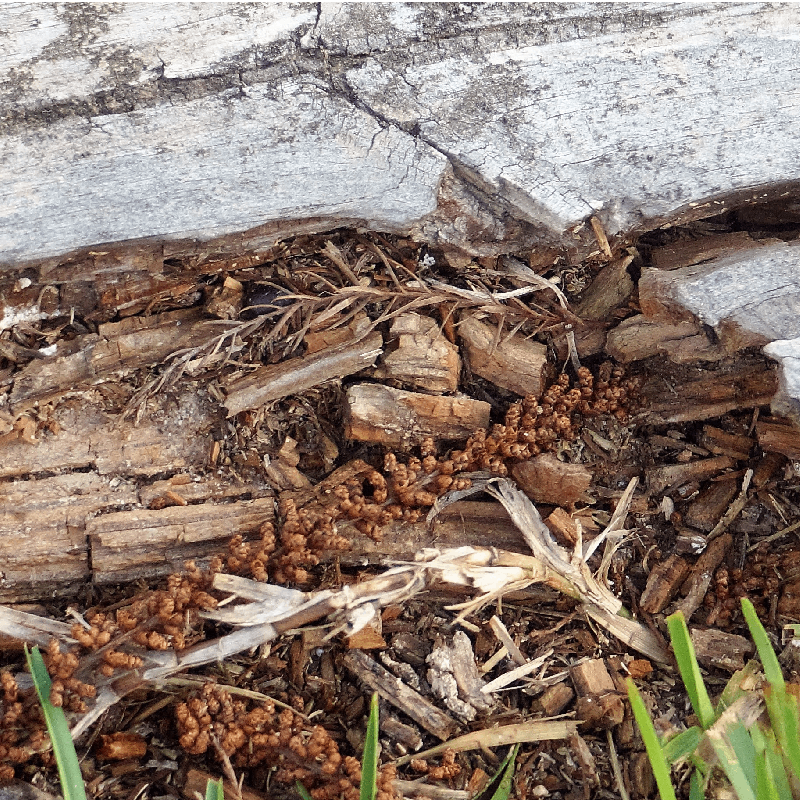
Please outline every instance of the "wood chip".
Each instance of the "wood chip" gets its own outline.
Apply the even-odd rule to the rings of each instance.
[[[705,480],[724,470],[735,466],[735,460],[727,456],[718,456],[713,458],[701,459],[681,464],[669,465],[653,468],[646,470],[647,480],[650,491],[655,494],[659,494],[669,487],[676,488],[693,480]]]
[[[607,729],[620,724],[624,717],[624,704],[617,691],[615,684],[602,659],[589,659],[570,668],[570,674],[578,696],[576,704],[576,714],[587,728]]]
[[[733,539],[730,534],[725,534],[713,540],[701,555],[692,569],[689,578],[683,582],[683,587],[686,595],[684,599],[677,603],[674,610],[682,612],[687,623],[702,603],[710,586],[715,571],[722,561],[726,554],[732,547]]]
[[[227,391],[225,405],[229,417],[248,409],[256,408],[270,401],[301,392],[335,378],[340,378],[360,371],[372,365],[382,351],[383,340],[379,332],[373,332],[359,341],[330,348],[311,355],[287,360],[278,364],[262,367],[243,377],[238,378],[225,387]]]
[[[362,651],[354,650],[346,653],[343,658],[344,665],[361,681],[373,691],[377,691],[382,698],[403,712],[429,732],[443,741],[449,739],[458,728],[456,720],[443,712],[384,668]]]
[[[700,664],[708,668],[717,668],[732,673],[745,668],[745,658],[753,654],[755,648],[752,642],[742,636],[714,629],[703,630],[691,629],[690,634],[697,658]]]
[[[592,473],[582,464],[571,464],[560,461],[554,454],[544,453],[526,461],[516,464],[512,468],[512,475],[526,494],[536,502],[550,503],[561,506],[571,506],[583,497],[592,482]]]
[[[661,612],[677,593],[691,570],[691,566],[687,559],[674,553],[666,559],[658,563],[651,571],[647,581],[646,587],[640,598],[639,604],[641,609],[646,613],[653,614]]]
[[[756,423],[756,430],[759,446],[766,452],[772,452],[781,454],[792,460],[800,460],[800,429],[788,420],[777,418],[761,419]]]
[[[472,316],[465,316],[458,327],[470,368],[474,373],[499,386],[522,396],[529,395],[540,396],[544,388],[547,374],[547,347],[518,334],[508,337],[499,333],[497,327],[481,321]]]
[[[181,569],[188,558],[206,559],[221,549],[231,536],[241,533],[247,540],[257,537],[261,524],[274,516],[274,499],[266,498],[223,504],[204,504],[170,507],[159,510],[137,510],[109,513],[90,520],[85,527],[92,554],[93,580],[100,584],[113,583],[162,576]]]
[[[405,447],[421,443],[427,436],[439,440],[465,440],[478,428],[486,428],[489,423],[491,404],[466,397],[437,396],[410,392],[376,384],[357,384],[347,389],[346,436],[351,439]]]
[[[396,381],[412,389],[418,389],[434,393],[455,392],[458,387],[461,365],[458,349],[443,336],[435,320],[415,313],[405,313],[393,319],[387,351],[373,375],[377,380]]]

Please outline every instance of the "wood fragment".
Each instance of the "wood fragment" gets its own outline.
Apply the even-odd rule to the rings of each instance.
[[[704,425],[699,440],[699,444],[710,452],[719,455],[727,455],[738,460],[745,460],[749,458],[754,442],[749,436],[738,434],[731,434],[711,425]]]
[[[774,418],[760,419],[756,424],[756,431],[759,445],[766,453],[779,453],[794,461],[800,460],[800,429],[788,420],[772,417]]]
[[[247,375],[236,379],[225,387],[227,394],[225,405],[229,417],[246,410],[259,407],[270,401],[301,392],[330,380],[353,374],[371,366],[382,351],[383,341],[379,332],[373,332],[362,339],[317,352],[312,355],[292,359],[273,365],[261,367]]]
[[[466,358],[473,372],[496,385],[522,396],[530,394],[539,397],[545,386],[547,375],[547,347],[518,334],[508,337],[500,334],[496,326],[480,321],[473,316],[465,316],[457,328],[464,346]]]
[[[381,628],[381,619],[379,616],[374,618],[366,625],[354,634],[346,637],[346,644],[348,649],[370,650],[371,649],[384,649],[388,645],[382,635]]]
[[[592,474],[584,465],[564,463],[551,453],[545,453],[512,466],[512,474],[519,485],[531,499],[537,502],[550,503],[561,506],[572,506],[582,498],[592,483]]]
[[[682,239],[670,244],[655,248],[651,252],[650,259],[652,266],[661,270],[671,270],[689,266],[710,260],[719,256],[762,246],[762,241],[752,239],[749,233],[745,231],[719,233],[691,239]]]
[[[92,468],[101,475],[120,476],[168,474],[193,467],[202,469],[206,462],[210,428],[220,416],[204,393],[189,389],[177,395],[158,397],[138,426],[127,425],[121,433],[118,417],[104,412],[101,401],[94,401],[90,398],[64,400],[52,413],[49,419],[58,426],[58,433],[38,432],[40,443],[34,446],[18,441],[7,441],[0,445],[0,478]]]
[[[738,489],[734,481],[711,482],[690,504],[684,516],[684,521],[689,527],[698,529],[707,533],[712,530],[722,516],[737,493]]]
[[[753,473],[753,469],[748,469],[745,473],[739,493],[723,516],[710,532],[708,536],[709,541],[719,536],[724,532],[743,509],[748,501],[748,490]]]
[[[553,511],[544,521],[561,546],[572,547],[577,543],[577,525],[569,513],[560,507],[556,507]]]
[[[607,265],[599,272],[583,295],[581,301],[576,307],[575,312],[581,318],[594,321],[606,321],[613,310],[628,300],[634,288],[633,281],[628,272],[628,268],[633,261],[633,256],[629,255]],[[610,250],[608,254],[611,257]]]
[[[706,668],[717,668],[732,673],[745,668],[745,658],[753,654],[755,648],[752,642],[742,636],[714,629],[704,630],[693,628],[690,633],[698,661]]]
[[[109,378],[113,375],[161,362],[177,350],[198,346],[215,340],[221,333],[219,328],[209,324],[200,310],[174,311],[150,317],[130,317],[119,322],[100,325],[97,334],[88,334],[72,341],[60,343],[60,351],[51,358],[34,360],[16,374],[10,400],[14,414],[18,415],[34,404],[54,399],[67,392]]]
[[[379,366],[375,370],[372,376],[379,380],[396,381],[411,389],[418,389],[434,393],[449,393],[457,390],[461,367],[458,349],[443,336],[435,319],[411,312],[397,316],[391,324],[389,344]]]
[[[458,728],[458,723],[385,669],[362,651],[354,650],[346,653],[343,658],[344,665],[361,681],[373,691],[377,691],[383,699],[403,712],[429,732],[443,741],[449,739]]]
[[[778,377],[776,369],[761,357],[744,354],[735,358],[722,360],[713,368],[672,364],[663,360],[657,362],[647,361],[643,363],[642,382],[639,392],[644,411],[636,418],[648,424],[659,425],[715,418],[734,410],[740,410],[769,404],[778,388]]]
[[[138,490],[138,500],[145,509],[151,507],[152,503],[169,492],[176,492],[189,503],[205,502],[212,499],[216,501],[241,498],[245,496],[249,499],[272,496],[275,492],[267,483],[256,480],[237,483],[211,476],[194,476],[188,473],[180,473],[169,478],[142,485]]]
[[[678,592],[681,586],[691,570],[691,566],[688,560],[676,554],[672,554],[666,559],[658,563],[650,572],[645,589],[640,598],[639,604],[642,611],[652,614],[661,612]]]
[[[466,440],[477,428],[486,428],[489,423],[491,404],[462,396],[457,397],[437,396],[410,392],[376,384],[357,384],[350,387],[347,393],[346,434],[348,438],[360,441],[379,442],[390,446],[404,447],[420,444],[427,436],[439,440]]]
[[[683,586],[686,596],[675,605],[675,610],[682,612],[687,623],[702,603],[710,586],[715,571],[731,547],[734,540],[730,534],[724,534],[711,541],[706,550],[702,553],[694,566],[688,579],[684,581]]]
[[[204,504],[170,507],[159,510],[136,510],[110,513],[90,520],[85,527],[92,551],[93,581],[102,584],[150,578],[181,570],[185,561],[191,558],[201,561],[222,549],[231,536],[241,534],[247,539],[255,538],[262,523],[273,518],[275,501],[270,497],[224,504]]]
[[[575,696],[574,690],[565,682],[560,682],[546,689],[544,693],[538,698],[538,702],[543,714],[547,717],[558,715],[566,709]]]
[[[774,452],[766,452],[763,458],[760,459],[754,470],[752,484],[757,491],[767,485],[773,477],[786,462],[786,458],[783,454]]]
[[[0,482],[0,560],[2,576],[0,580],[0,601],[8,603],[55,595],[62,596],[75,592],[90,576],[89,552],[86,543],[86,521],[106,509],[137,503],[136,489],[126,481],[116,481],[91,473],[71,473],[50,478]]]
[[[711,458],[698,460],[684,463],[651,468],[646,471],[648,485],[651,492],[658,495],[669,487],[675,488],[694,480],[700,481],[705,480],[724,470],[735,466],[735,460],[727,456],[718,456]]]
[[[692,320],[686,320],[675,322],[665,322],[661,320],[652,320],[642,315],[637,315],[622,321],[607,334],[606,352],[621,363],[628,363],[645,359],[658,355],[664,355],[671,361],[677,364],[694,362],[699,360],[710,361],[717,361],[728,355],[724,349],[712,342],[699,323]]]
[[[570,668],[570,674],[578,696],[576,703],[576,714],[586,727],[592,729],[607,729],[620,724],[624,717],[624,704],[616,689],[614,682],[602,659],[589,659]]]

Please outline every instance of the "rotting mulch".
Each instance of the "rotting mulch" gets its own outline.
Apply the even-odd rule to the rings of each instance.
[[[41,643],[56,681],[54,692],[81,730],[77,743],[89,797],[135,800],[194,796],[211,776],[241,779],[241,797],[295,797],[299,778],[317,799],[354,796],[370,692],[381,695],[381,795],[467,800],[481,791],[513,741],[523,741],[514,778],[515,797],[616,797],[653,795],[652,777],[624,695],[624,678],[634,677],[663,732],[687,725],[688,703],[665,646],[663,617],[677,606],[689,616],[710,687],[721,687],[749,655],[737,602],[749,596],[781,650],[786,626],[799,621],[796,529],[800,516],[796,464],[761,447],[753,430],[764,409],[743,404],[716,418],[657,424],[647,421],[647,391],[661,367],[659,358],[622,367],[601,350],[585,357],[576,309],[608,263],[626,258],[633,289],[594,328],[610,328],[638,311],[635,279],[659,247],[728,231],[734,223],[718,218],[608,247],[600,230],[598,252],[579,265],[557,254],[521,254],[505,259],[455,259],[403,239],[344,230],[286,241],[265,262],[193,274],[173,304],[163,292],[136,315],[143,318],[187,308],[222,324],[218,338],[200,337],[175,352],[138,353],[91,380],[79,372],[70,386],[41,371],[39,349],[88,341],[100,324],[88,314],[18,325],[0,341],[6,409],[47,387],[47,398],[6,416],[4,440],[44,447],[59,434],[58,408],[91,391],[124,428],[143,424],[186,390],[204,394],[219,412],[205,470],[188,470],[223,485],[267,485],[271,497],[254,532],[198,554],[185,573],[124,583],[98,582],[74,594],[17,607],[20,636]],[[2,639],[1,775],[57,792],[56,773],[17,641]],[[353,387],[375,385],[410,393],[417,412],[431,397],[468,401],[490,419],[486,428],[437,440],[417,430],[399,443],[385,409],[365,435]],[[479,374],[461,346],[454,387],[442,388],[449,355],[460,347],[459,325],[470,315],[495,326],[487,357],[513,337],[543,344],[542,388],[526,399]],[[151,490],[146,508],[166,512],[198,503],[179,471],[125,478]],[[344,379],[318,371],[326,353],[345,357],[377,331],[384,356],[346,367]],[[303,389],[271,397],[257,394],[282,379]],[[33,635],[27,610],[61,623]],[[442,368],[433,376],[414,375],[427,356]],[[407,361],[398,327],[413,321]],[[228,413],[238,390],[254,406]],[[622,605],[634,620],[614,616]],[[800,667],[787,659],[789,677]]]

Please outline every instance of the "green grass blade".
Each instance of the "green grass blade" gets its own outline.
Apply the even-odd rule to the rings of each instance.
[[[86,800],[85,788],[78,758],[63,709],[53,706],[49,698],[51,687],[51,680],[37,646],[30,652],[26,645],[25,650],[28,665],[43,712],[58,769],[64,800]]]
[[[792,800],[792,793],[783,759],[778,748],[774,732],[770,730],[762,731],[759,725],[754,725],[751,729],[753,742],[759,757],[763,754],[764,768],[767,780],[771,781],[777,795],[778,800]],[[768,789],[762,789],[760,783],[757,787],[757,793],[760,798]],[[763,780],[760,766],[756,764],[759,771],[759,781]]]
[[[206,789],[205,800],[224,800],[224,792],[222,779],[218,780],[208,780]]]
[[[743,724],[737,723],[726,728],[724,734],[733,751],[734,755],[746,778],[751,787],[757,787],[756,762],[756,750],[752,737]]]
[[[717,756],[720,765],[737,795],[739,800],[757,800],[754,788],[738,761],[735,753],[729,742],[725,740],[720,730],[715,729],[707,731],[706,735]]]
[[[310,794],[300,782],[296,780],[296,789],[302,800],[313,800]]]
[[[696,769],[691,773],[690,784],[689,800],[705,800],[704,778],[699,771]]]
[[[693,726],[668,740],[662,747],[662,751],[667,762],[672,765],[689,757],[696,751],[703,737],[703,730],[697,726]]]
[[[379,734],[379,718],[378,693],[373,693],[371,702],[363,755],[361,773],[360,800],[375,800],[377,789],[377,777]]]
[[[674,652],[682,679],[691,703],[702,727],[707,730],[716,720],[713,707],[701,675],[694,649],[684,617],[681,612],[676,612],[667,618],[668,627]]]
[[[761,661],[766,679],[775,688],[785,689],[785,684],[781,668],[768,636],[756,613],[751,601],[746,598],[742,598],[741,603],[743,613]]]
[[[651,719],[645,707],[637,688],[629,677],[626,682],[629,700],[637,723],[639,727],[646,750],[655,778],[661,800],[677,800],[671,780],[670,767],[665,757]]]
[[[512,781],[514,773],[517,755],[520,747],[520,743],[516,743],[513,747],[502,763],[498,771],[502,771],[502,776],[498,785],[490,800],[508,800],[512,787]]]

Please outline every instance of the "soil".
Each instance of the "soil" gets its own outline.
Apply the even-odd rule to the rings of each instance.
[[[320,798],[347,796],[354,786],[331,753],[361,757],[373,672],[394,676],[439,710],[424,724],[397,704],[397,689],[381,689],[381,764],[395,766],[400,794],[468,799],[494,774],[509,746],[490,746],[493,728],[551,718],[577,724],[554,739],[523,743],[512,782],[515,797],[620,798],[619,780],[631,798],[654,795],[652,776],[625,695],[625,678],[634,677],[661,731],[679,730],[692,713],[673,664],[636,652],[587,614],[585,604],[546,583],[508,587],[474,610],[457,610],[478,591],[438,579],[381,605],[363,628],[332,614],[201,667],[181,670],[162,681],[142,681],[143,666],[125,658],[177,652],[232,633],[232,626],[200,616],[228,595],[211,585],[214,572],[237,574],[311,592],[362,587],[422,547],[464,546],[530,553],[500,505],[480,489],[490,476],[516,478],[531,497],[562,548],[574,549],[577,518],[585,542],[608,526],[619,503],[629,502],[605,565],[609,587],[660,645],[666,646],[664,617],[677,606],[689,611],[692,629],[717,631],[724,638],[702,652],[708,686],[718,692],[750,654],[731,647],[746,630],[738,606],[741,596],[752,599],[779,652],[785,647],[787,626],[800,622],[797,566],[800,475],[794,462],[761,446],[756,427],[771,412],[743,398],[721,416],[658,423],[649,417],[656,385],[681,373],[661,356],[620,366],[601,348],[586,357],[580,344],[638,312],[636,279],[660,248],[742,229],[735,212],[680,228],[652,232],[574,265],[566,257],[460,260],[407,240],[343,230],[286,241],[261,263],[173,263],[183,289],[121,312],[101,299],[80,313],[21,325],[4,333],[2,375],[8,413],[2,447],[54,448],[68,410],[86,403],[114,420],[120,435],[165,420],[191,395],[203,424],[201,456],[168,454],[151,471],[55,463],[5,474],[8,483],[90,473],[130,484],[139,499],[84,513],[80,535],[92,544],[91,577],[59,583],[51,595],[33,580],[14,607],[85,628],[96,639],[75,647],[76,664],[65,672],[66,708],[81,706],[79,682],[114,687],[121,696],[76,742],[89,797],[126,800],[190,797],[211,777],[235,774],[244,797],[295,797],[297,776]],[[458,322],[470,311],[499,327],[496,346],[511,334],[541,343],[546,359],[544,395],[527,400],[472,371],[462,349],[455,390],[435,392],[488,404],[490,453],[475,435],[429,441],[416,433],[400,444],[386,433],[396,421],[383,417],[364,440],[353,439],[352,387],[370,383],[432,396],[408,370],[362,367],[228,415],[231,394],[257,368],[299,368],[311,355],[380,332],[385,356],[400,346],[390,327],[410,311],[435,321],[434,335],[459,348]],[[151,359],[147,352],[23,402],[13,393],[43,362],[35,352],[52,345],[82,353],[103,324],[189,309],[241,328],[210,348],[205,338]],[[99,526],[127,513],[180,514],[199,505],[220,510],[215,534],[143,544],[143,560],[133,560],[143,527],[124,540],[122,565],[108,566]],[[15,726],[9,714],[14,695],[7,685],[0,728],[6,775],[56,793],[57,773],[35,730],[42,727],[32,700]],[[628,255],[632,291],[588,325],[575,313],[608,262]],[[536,662],[525,675],[489,695],[471,692],[447,671],[465,632],[473,681],[488,683],[522,664]],[[768,371],[770,363],[756,351],[685,367],[723,385],[744,363]],[[466,485],[450,518],[466,520],[454,534],[424,524],[434,500]],[[486,732],[478,747],[414,761],[416,754],[467,732]],[[5,637],[0,662],[25,692],[24,657],[17,642]],[[262,504],[231,546],[225,516],[254,501]],[[556,473],[524,484],[519,464],[548,456]],[[165,576],[189,558],[197,565],[183,581]],[[540,415],[526,440],[521,415]],[[512,267],[521,263],[535,277],[516,281]],[[789,227],[767,233],[791,240],[799,232]],[[123,655],[114,665],[100,656],[110,649]],[[587,562],[594,571],[601,566],[602,547]],[[57,648],[50,653],[51,673],[61,664]],[[569,353],[569,331],[576,332],[576,353]],[[787,678],[797,669],[785,650]],[[415,538],[404,550],[403,529]],[[86,712],[69,710],[73,724]],[[134,621],[120,624],[120,608]]]

